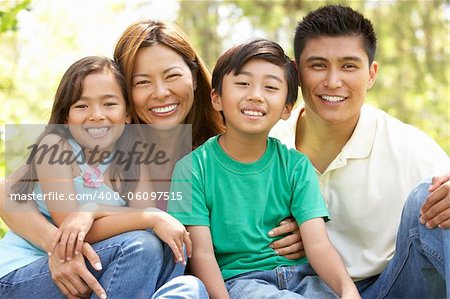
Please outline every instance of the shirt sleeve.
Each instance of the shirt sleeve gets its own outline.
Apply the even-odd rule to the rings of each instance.
[[[293,187],[293,199],[291,205],[291,210],[292,214],[298,223],[299,225],[308,220],[315,218],[323,217],[325,221],[331,220],[330,219],[329,213],[324,200],[321,194],[316,173],[311,163],[305,155],[303,159],[298,162],[297,166],[294,170],[292,175]]]
[[[172,177],[170,191],[174,198],[178,198],[178,200],[171,200],[168,204],[168,213],[175,217],[184,225],[195,225],[210,226],[210,212],[206,204],[206,200],[202,181],[198,178],[201,177],[194,171],[191,163],[186,163],[186,159],[183,159],[176,164]]]

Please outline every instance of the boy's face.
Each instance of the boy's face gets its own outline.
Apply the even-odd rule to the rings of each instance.
[[[332,124],[337,123],[343,123],[356,124],[368,90],[372,87],[375,81],[378,67],[375,61],[369,66],[368,57],[363,47],[362,38],[357,36],[341,36],[335,37],[324,36],[308,40],[299,59],[299,79],[306,110],[311,112],[324,122]]]
[[[286,105],[287,93],[287,84],[283,68],[261,59],[253,59],[246,63],[242,68],[240,74],[234,76],[233,72],[224,76],[222,83],[222,93],[221,97],[214,89],[212,92],[212,101],[214,109],[223,112],[226,121],[227,133],[233,130],[239,133],[250,134],[268,134],[270,130],[276,123],[279,119],[288,119],[291,109],[290,105]]]

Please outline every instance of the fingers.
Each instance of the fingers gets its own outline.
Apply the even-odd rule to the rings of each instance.
[[[79,234],[74,233],[70,233],[68,239],[66,249],[66,260],[69,261],[72,259],[74,248],[76,244],[77,240],[77,235]]]
[[[277,255],[285,256],[289,254],[294,254],[304,250],[303,244],[302,242],[298,242],[291,245],[279,248],[274,248],[274,252],[275,251]]]
[[[105,290],[102,287],[96,278],[89,272],[87,268],[83,268],[85,269],[80,269],[79,274],[80,276],[86,284],[88,288],[94,292],[98,297],[103,299],[107,298]]]
[[[94,269],[98,271],[102,270],[102,266],[101,261],[98,255],[92,247],[91,245],[86,242],[82,244],[84,245],[83,246],[81,252],[89,262]]]
[[[50,247],[49,252],[48,250],[48,254],[50,257],[53,253],[56,247],[59,242],[63,231],[60,229],[58,229],[55,235],[51,238]]]
[[[420,222],[426,226],[427,228],[432,229],[437,227],[442,228],[449,228],[447,222],[450,221],[450,203],[443,200],[434,205],[429,209],[427,213],[420,217]]]
[[[281,222],[279,226],[273,229],[268,233],[270,237],[275,237],[286,234],[294,232],[297,230],[299,230],[297,222],[293,221],[287,221],[287,219]]]
[[[190,238],[190,233],[186,231],[184,235],[184,243],[186,247],[187,257],[190,258],[192,257],[192,242]]]
[[[86,234],[84,232],[80,232],[78,235],[77,241],[74,254],[76,255],[80,254],[81,251],[82,253],[82,249],[84,242]]]
[[[436,176],[432,178],[432,182],[428,190],[429,192],[433,192],[435,190],[444,183],[450,180],[450,173],[447,173],[447,174],[440,176]]]
[[[61,263],[64,263],[66,259],[66,250],[67,244],[69,237],[70,233],[67,232],[63,232],[59,244],[59,254],[61,261]]]
[[[280,249],[286,247],[288,247],[295,244],[301,243],[302,248],[303,246],[300,236],[299,234],[293,234],[286,236],[283,238],[278,240],[271,243],[270,247],[273,249]]]
[[[284,257],[292,260],[301,258],[305,256],[305,254],[304,250],[300,250],[302,251],[298,251],[298,252],[285,255],[283,255]]]

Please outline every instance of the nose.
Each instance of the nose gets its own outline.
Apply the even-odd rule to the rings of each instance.
[[[261,88],[261,87],[254,85],[250,88],[248,96],[248,98],[249,101],[263,101],[264,98],[263,95]]]
[[[102,106],[98,105],[95,105],[91,107],[91,108],[89,120],[90,121],[96,122],[104,120],[105,118],[104,110]]]
[[[328,88],[333,89],[339,88],[343,85],[341,76],[338,70],[331,68],[327,71],[326,76],[323,82],[324,86]]]
[[[170,93],[170,92],[165,83],[161,81],[156,81],[154,87],[154,89],[152,93],[152,97],[158,100],[162,100],[166,98]]]

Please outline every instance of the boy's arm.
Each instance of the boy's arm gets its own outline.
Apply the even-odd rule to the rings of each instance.
[[[309,262],[317,273],[325,282],[329,286],[342,298],[360,298],[357,288],[350,277],[339,254],[332,245],[328,237],[325,224],[323,218],[313,218],[300,225],[300,229],[307,258]]]
[[[212,299],[219,298],[229,298],[227,290],[225,286],[221,272],[217,262],[215,258],[213,246],[209,227],[205,226],[187,226],[187,229],[190,234],[193,246],[192,256],[190,260],[190,263],[193,274],[203,281],[206,287],[209,295]]]

